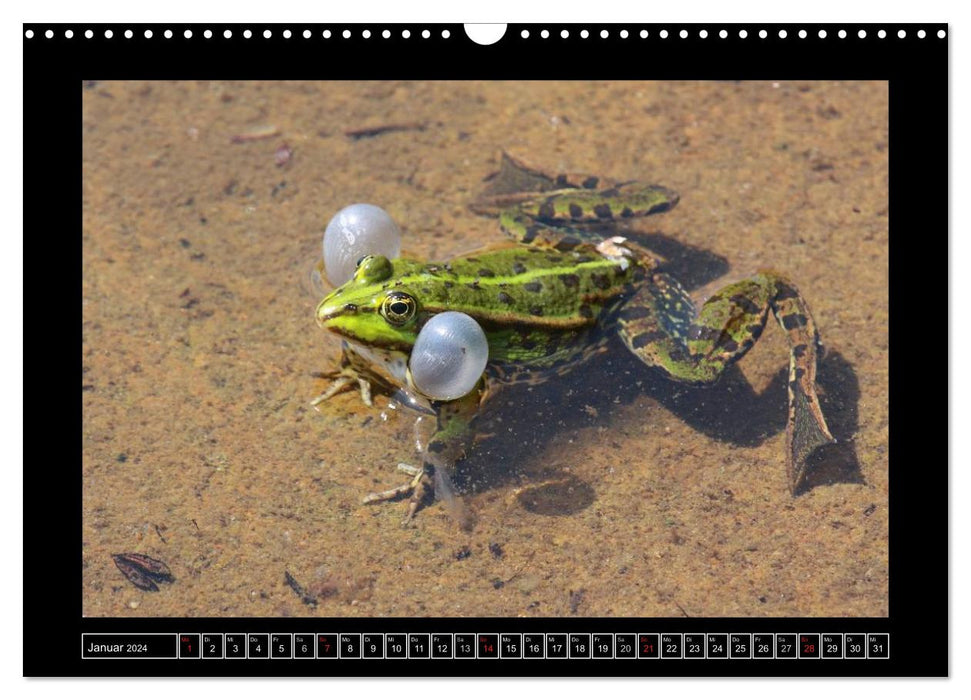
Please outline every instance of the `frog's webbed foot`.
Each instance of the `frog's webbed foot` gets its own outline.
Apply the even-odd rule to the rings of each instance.
[[[803,369],[791,364],[789,376],[789,409],[787,425],[787,449],[788,455],[787,470],[792,494],[797,495],[802,492],[807,473],[807,464],[809,456],[822,446],[837,442],[829,430],[819,404],[814,385],[814,380],[809,380],[813,385],[807,387],[801,376]]]
[[[744,356],[761,336],[770,310],[788,338],[789,360],[787,443],[787,471],[790,491],[797,496],[805,482],[808,458],[818,447],[835,442],[826,424],[816,392],[815,379],[820,345],[815,323],[805,301],[791,282],[778,273],[764,272],[722,288],[708,299],[697,314],[690,298],[677,282],[666,275],[654,273],[618,313],[619,332],[627,347],[647,364],[661,369],[673,379],[693,384],[707,384],[716,380],[726,368]]]
[[[444,502],[453,518],[459,523],[460,527],[467,528],[470,523],[468,513],[461,500],[454,492],[454,487],[444,471],[427,464],[421,469],[404,463],[398,463],[398,470],[414,476],[410,482],[388,490],[369,494],[362,500],[362,504],[369,504],[397,500],[410,494],[409,508],[401,525],[408,525],[422,506],[429,501],[432,496]]]
[[[353,389],[353,385],[357,385],[363,403],[369,407],[373,406],[371,381],[349,368],[343,368],[319,375],[323,378],[332,380],[330,386],[321,394],[311,401],[311,405],[315,407],[344,390]]]
[[[413,479],[407,483],[394,488],[379,492],[370,493],[363,498],[362,503],[367,504],[397,500],[411,494],[408,511],[402,525],[410,523],[421,505],[433,489],[431,478],[425,469],[419,468],[400,462],[397,467],[399,471],[412,475]]]

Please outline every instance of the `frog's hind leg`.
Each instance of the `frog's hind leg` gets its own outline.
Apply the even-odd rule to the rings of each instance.
[[[697,314],[689,297],[676,281],[663,274],[653,274],[618,313],[619,332],[626,345],[645,363],[659,368],[676,380],[694,384],[710,384],[751,348],[763,331],[770,310],[787,335],[790,352],[788,391],[789,405],[787,428],[787,469],[790,488],[793,494],[798,493],[806,475],[806,459],[817,447],[834,442],[821,411],[815,387],[816,368],[819,339],[815,324],[805,301],[791,282],[779,274],[764,272],[724,287],[708,299]]]
[[[587,251],[613,258],[611,251],[603,249],[604,244],[622,245],[625,250],[623,256],[637,259],[643,268],[652,270],[660,260],[658,256],[626,238],[605,234],[604,227],[614,227],[618,221],[647,216],[669,210],[678,203],[678,195],[669,189],[656,185],[644,185],[634,181],[599,190],[578,188],[562,189],[539,196],[532,196],[499,212],[499,226],[507,236],[523,244],[550,247],[560,251]]]
[[[507,209],[500,215],[499,222],[501,230],[510,238],[522,244],[545,246],[564,252],[584,247],[594,248],[605,240],[604,236],[592,230],[587,230],[580,226],[571,226],[563,224],[552,225],[539,221],[523,213]]]

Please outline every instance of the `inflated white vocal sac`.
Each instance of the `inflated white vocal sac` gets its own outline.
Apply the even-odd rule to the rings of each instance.
[[[343,208],[329,222],[323,237],[323,256],[326,275],[331,284],[338,287],[352,278],[358,261],[366,255],[383,255],[390,260],[399,257],[401,244],[401,232],[388,213],[375,205],[360,203]]]
[[[432,317],[421,330],[412,349],[409,364],[412,381],[416,389],[428,398],[444,401],[460,398],[474,389],[488,362],[488,343],[483,329],[472,317],[460,312],[449,311],[440,313]]]

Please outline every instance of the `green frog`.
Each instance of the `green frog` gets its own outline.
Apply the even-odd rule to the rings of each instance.
[[[805,482],[807,457],[819,447],[834,441],[823,416],[815,388],[819,335],[808,305],[790,279],[767,270],[723,287],[698,307],[677,280],[665,273],[662,259],[625,237],[604,234],[615,221],[665,212],[678,204],[679,196],[665,187],[571,175],[550,176],[504,153],[500,168],[472,209],[479,214],[498,217],[501,230],[513,241],[439,263],[374,255],[360,259],[353,278],[326,296],[316,308],[316,323],[343,338],[340,367],[327,375],[333,384],[312,403],[316,405],[345,389],[358,387],[363,401],[371,406],[373,389],[395,395],[415,409],[434,416],[434,431],[423,448],[421,467],[399,466],[414,477],[401,487],[366,496],[365,503],[411,496],[406,523],[432,493],[454,503],[454,490],[448,477],[472,443],[474,421],[481,405],[498,385],[519,382],[538,383],[559,376],[600,353],[614,332],[638,359],[675,381],[696,385],[710,384],[751,349],[764,330],[770,311],[786,335],[789,349],[787,447],[786,461],[789,487],[794,496]],[[485,332],[490,357],[484,374],[470,393],[448,402],[424,398],[409,379],[408,358],[418,333],[429,318],[442,311],[460,311],[474,318]]]

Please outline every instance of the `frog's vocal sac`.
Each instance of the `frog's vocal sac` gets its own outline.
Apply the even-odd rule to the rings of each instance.
[[[680,283],[664,272],[663,261],[630,239],[602,234],[617,220],[652,215],[674,208],[680,197],[667,188],[633,182],[615,183],[597,177],[549,176],[504,153],[500,168],[472,209],[477,213],[496,217],[511,242],[439,263],[367,255],[358,264],[353,278],[325,297],[316,308],[317,324],[343,338],[340,366],[328,375],[333,382],[315,405],[348,387],[359,386],[364,401],[370,406],[372,388],[406,397],[409,404],[435,415],[437,424],[409,484],[367,497],[366,501],[383,500],[411,493],[408,520],[429,493],[449,497],[449,476],[472,442],[474,419],[490,388],[502,383],[546,381],[598,354],[614,332],[640,360],[676,381],[697,385],[712,383],[757,342],[771,313],[788,338],[789,353],[787,444],[786,464],[790,491],[798,493],[806,477],[807,457],[819,447],[834,441],[821,411],[815,388],[819,335],[807,304],[789,278],[767,271],[725,286],[697,308]],[[422,396],[410,380],[407,360],[420,330],[431,317],[443,311],[461,311],[479,322],[488,340],[489,362],[474,390],[452,401],[438,401]]]

